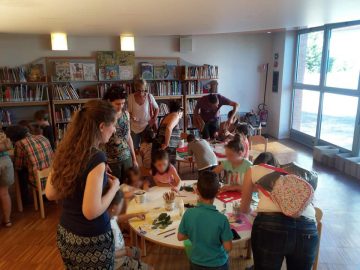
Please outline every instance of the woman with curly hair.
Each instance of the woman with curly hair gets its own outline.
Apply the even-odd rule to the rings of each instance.
[[[46,195],[49,200],[61,200],[63,207],[59,225],[57,231],[57,244],[66,269],[113,269],[114,259],[114,242],[110,224],[110,218],[107,209],[119,188],[119,180],[115,177],[106,173],[106,155],[98,149],[100,144],[107,143],[115,131],[116,113],[112,105],[106,101],[94,100],[86,103],[81,110],[75,113],[64,137],[57,149],[46,187]],[[105,186],[109,186],[108,192],[102,194]]]

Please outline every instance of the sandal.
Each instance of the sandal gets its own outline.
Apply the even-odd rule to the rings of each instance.
[[[3,226],[7,228],[10,228],[12,225],[11,221],[6,221],[8,222],[3,222]]]

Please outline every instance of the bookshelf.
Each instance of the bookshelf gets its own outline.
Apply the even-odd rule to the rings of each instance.
[[[113,79],[106,76],[98,65],[96,56],[88,57],[76,56],[72,57],[45,57],[38,59],[23,67],[12,68],[0,67],[0,87],[1,91],[0,102],[0,119],[4,125],[16,124],[19,120],[28,120],[33,121],[33,114],[40,109],[49,110],[50,120],[54,127],[55,135],[58,141],[62,138],[72,115],[75,111],[80,109],[82,105],[90,100],[102,98],[107,89],[113,86],[122,86],[129,94],[133,92],[135,78],[142,78],[146,80],[148,85],[148,91],[153,94],[160,107],[159,122],[168,111],[167,107],[170,101],[178,100],[184,108],[184,118],[180,125],[184,131],[193,130],[192,122],[193,110],[197,100],[207,94],[210,81],[218,79],[218,67],[210,65],[197,66],[193,65],[181,65],[182,61],[179,57],[170,57],[134,56],[133,79]]]

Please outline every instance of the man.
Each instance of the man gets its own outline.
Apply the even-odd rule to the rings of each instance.
[[[239,107],[239,104],[217,93],[217,89],[218,85],[217,81],[211,81],[210,84],[210,94],[199,99],[196,105],[194,112],[194,123],[199,129],[201,131],[204,138],[210,137],[213,140],[216,136],[219,129],[219,124],[220,108],[224,105],[233,106],[232,113],[228,119],[229,125],[233,122],[233,118],[234,118]]]
[[[41,170],[50,167],[53,156],[53,151],[51,147],[50,143],[48,139],[41,135],[34,135],[30,134],[28,128],[19,125],[11,128],[16,129],[12,132],[16,135],[17,141],[15,142],[14,153],[14,166],[19,176],[19,182],[24,204],[28,203],[28,183],[35,185],[36,183],[36,170]]]

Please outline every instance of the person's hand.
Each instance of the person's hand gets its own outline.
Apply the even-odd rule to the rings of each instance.
[[[134,167],[138,168],[139,166],[137,161],[136,158],[133,160],[133,167]]]
[[[106,165],[106,172],[110,174],[111,172],[112,174],[112,171],[109,165],[107,163]]]
[[[149,190],[150,186],[150,182],[145,180],[143,186],[143,190],[145,190],[145,191]]]
[[[145,220],[147,212],[138,212],[140,213],[135,213],[134,216],[135,217],[141,220]]]
[[[164,150],[168,147],[167,146],[166,144],[162,144],[161,147],[162,150]]]
[[[109,186],[110,186],[110,189],[115,188],[117,190],[118,190],[120,186],[120,182],[118,178],[114,176],[109,173],[107,173]]]
[[[152,118],[151,118],[148,123],[149,126],[151,127],[155,125],[156,121],[156,119]]]

